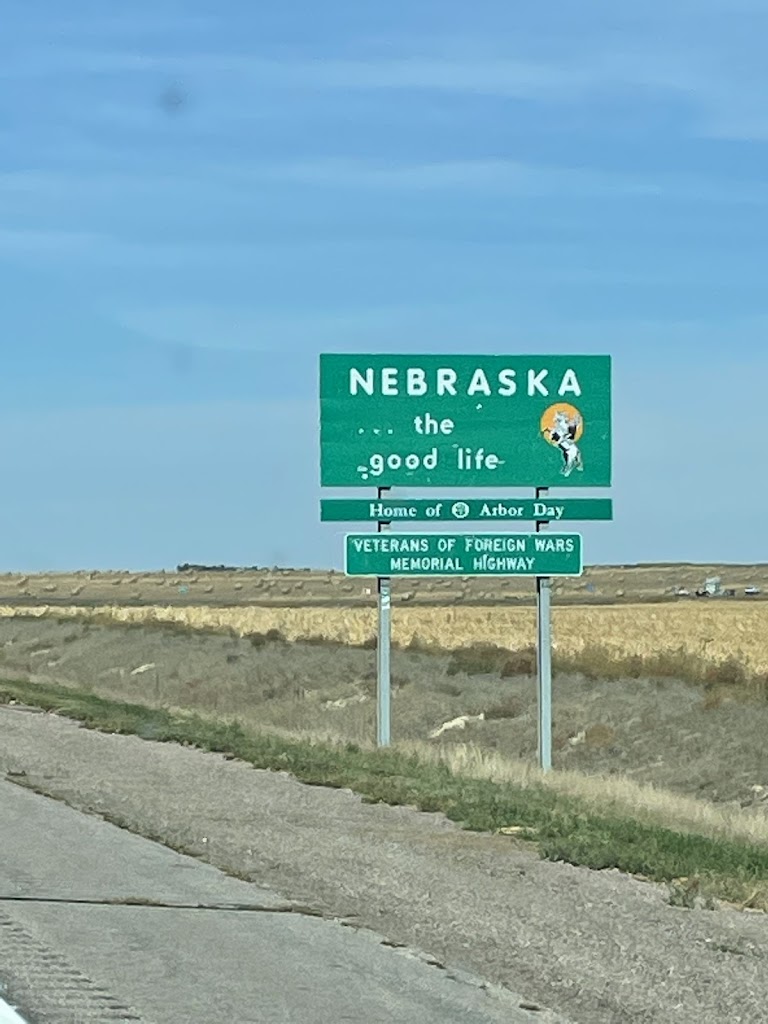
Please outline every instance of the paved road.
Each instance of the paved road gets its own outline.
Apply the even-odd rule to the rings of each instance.
[[[523,1011],[510,994],[485,990],[475,979],[436,968],[412,952],[384,946],[378,935],[319,917],[258,886],[226,876],[217,869],[5,781],[0,781],[0,987],[0,991],[34,1024],[80,1024],[129,1020],[146,1024],[188,1024],[197,1020],[233,1024],[321,1024],[390,1022],[428,1024],[526,1024],[548,1020],[548,1015]]]

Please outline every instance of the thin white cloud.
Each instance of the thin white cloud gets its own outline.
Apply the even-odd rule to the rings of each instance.
[[[254,177],[301,184],[412,191],[437,190],[489,190],[528,195],[600,189],[606,184],[605,176],[570,168],[549,168],[508,160],[470,160],[415,162],[399,161],[383,162],[343,159],[324,159],[282,164],[266,164],[251,168]]]
[[[95,233],[79,231],[20,229],[0,229],[0,255],[25,256],[52,258],[56,260],[75,255],[84,255],[92,251],[93,247],[100,244],[101,240],[99,235]]]
[[[268,38],[255,40],[251,52],[206,49],[205,19],[192,25],[186,17],[177,22],[189,41],[186,52],[158,51],[143,45],[109,45],[122,36],[104,26],[104,32],[70,33],[64,46],[19,46],[0,61],[0,79],[66,78],[86,82],[97,76],[142,76],[148,80],[162,77],[191,82],[209,96],[223,87],[231,104],[244,112],[277,90],[283,105],[291,95],[316,102],[320,93],[428,91],[534,100],[568,106],[597,98],[620,99],[623,93],[652,103],[673,101],[688,111],[691,132],[722,137],[764,138],[768,133],[768,76],[761,43],[768,25],[768,10],[762,0],[670,0],[629,8],[602,0],[585,7],[563,2],[561,16],[543,23],[534,13],[519,19],[512,10],[494,29],[481,30],[469,12],[464,34],[453,25],[452,34],[409,32],[407,25],[393,30],[385,58],[380,39],[353,39],[338,25],[339,35],[317,40],[315,54],[274,58],[275,43]],[[174,20],[160,16],[155,28],[172,26]],[[339,55],[355,51],[355,60]],[[80,37],[79,48],[67,43]]]
[[[561,98],[571,94],[579,84],[589,85],[593,77],[587,68],[513,59],[495,60],[448,60],[409,56],[385,60],[375,59],[343,60],[323,57],[279,60],[221,52],[190,52],[184,55],[105,50],[59,50],[53,51],[33,51],[13,57],[0,66],[0,78],[29,78],[68,75],[101,75],[158,73],[199,79],[211,76],[288,89],[372,90],[433,90],[527,97],[548,95]]]
[[[232,350],[258,352],[279,352],[287,349],[304,350],[318,346],[346,349],[373,344],[396,348],[404,337],[413,338],[414,331],[451,332],[456,311],[450,306],[393,307],[343,308],[332,310],[309,309],[305,312],[259,310],[255,308],[238,308],[221,304],[142,307],[122,311],[116,315],[120,325],[156,341],[215,350]],[[115,316],[114,311],[105,311],[105,315]]]
[[[266,163],[233,169],[234,177],[241,180],[282,182],[333,187],[411,191],[481,191],[485,194],[493,192],[524,197],[559,196],[608,199],[613,195],[622,198],[673,199],[677,201],[761,205],[768,201],[768,187],[758,180],[736,184],[725,180],[720,185],[702,176],[688,175],[607,173],[598,168],[543,165],[511,160],[466,160],[419,162],[393,161],[389,162],[327,158],[286,163]]]
[[[192,95],[201,95],[231,117],[234,112],[269,115],[263,97],[278,89],[284,96],[308,96],[316,103],[322,93],[396,92],[437,92],[539,101],[566,107],[608,97],[615,100],[623,94],[654,103],[673,102],[688,110],[690,133],[717,137],[762,139],[768,136],[768,73],[761,54],[747,53],[740,61],[737,47],[732,44],[719,55],[709,40],[667,41],[661,44],[654,35],[630,41],[596,36],[566,59],[546,54],[526,59],[515,56],[480,58],[413,56],[351,60],[324,57],[280,60],[215,52],[190,52],[184,55],[110,51],[35,51],[10,57],[0,65],[0,79],[85,78],[96,76],[138,75],[154,82],[173,80],[192,83]],[[89,112],[90,119],[103,119],[106,112],[131,126],[149,126],[154,115],[149,109],[113,104],[109,112],[102,103]],[[227,92],[227,100],[214,98],[223,87]]]
[[[768,202],[768,186],[757,179],[714,181],[700,175],[607,173],[598,168],[545,165],[512,160],[382,161],[338,157],[236,164],[198,164],[175,172],[159,173],[151,167],[130,174],[105,170],[101,172],[17,172],[0,174],[0,210],[16,220],[46,210],[60,214],[63,204],[74,212],[122,203],[181,202],[235,201],[238,194],[250,203],[273,202],[273,197],[290,188],[316,188],[425,194],[456,193],[526,198],[553,197],[610,199],[671,200],[680,203],[701,203],[762,206]],[[260,194],[254,197],[254,186],[260,186]]]
[[[268,258],[268,248],[239,242],[215,243],[191,243],[125,239],[113,234],[72,230],[43,230],[22,228],[18,229],[0,229],[0,263],[4,260],[34,266],[52,266],[63,274],[79,274],[85,269],[102,270],[106,268],[135,268],[152,271],[185,267],[218,268],[231,264],[241,265],[245,259],[261,258],[266,262]]]
[[[178,39],[180,33],[185,35],[207,32],[221,24],[221,19],[210,16],[205,16],[185,11],[183,16],[172,16],[156,12],[129,10],[118,11],[113,8],[106,14],[91,14],[87,17],[72,9],[63,17],[59,12],[45,19],[45,30],[48,35],[59,38],[91,38],[106,39],[115,38],[121,40],[130,35],[140,35],[145,38],[152,35],[171,34]]]
[[[333,309],[273,310],[220,304],[135,306],[117,311],[105,306],[101,315],[146,338],[162,343],[209,349],[260,352],[378,349],[384,352],[421,346],[425,351],[454,351],[485,346],[496,352],[524,346],[531,351],[554,351],[563,347],[563,324],[546,308],[514,309],[515,302],[460,304],[448,298],[439,303],[357,307],[340,305]],[[736,379],[744,375],[739,353],[755,364],[754,344],[768,332],[768,313],[750,317],[690,320],[661,319],[645,321],[589,317],[569,323],[568,345],[572,350],[613,351],[617,346],[637,352],[632,361],[641,360],[644,350],[657,352],[661,340],[671,353],[699,346],[702,351],[730,351],[729,377]],[[699,367],[692,363],[688,375],[691,393],[704,387],[710,364]],[[764,376],[768,366],[759,360],[746,374]],[[553,267],[551,284],[567,279],[567,274]],[[614,282],[606,271],[594,272],[594,281]],[[574,280],[588,280],[589,274],[574,269]],[[654,391],[660,395],[667,378],[661,375]],[[627,278],[637,284],[637,274]]]

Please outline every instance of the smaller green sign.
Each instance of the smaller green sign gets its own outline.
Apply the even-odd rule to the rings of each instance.
[[[581,534],[533,533],[484,533],[442,534],[351,533],[345,537],[345,574],[353,576],[531,576],[580,576],[583,570]]]
[[[321,499],[321,521],[344,522],[364,522],[477,521],[499,523],[537,521],[611,520],[613,516],[612,500],[600,498],[571,498],[539,500],[521,499],[448,499]]]

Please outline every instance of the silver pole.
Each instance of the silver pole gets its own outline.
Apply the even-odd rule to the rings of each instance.
[[[391,740],[390,720],[391,716],[391,577],[379,577],[377,581],[378,599],[377,671],[377,747],[389,747]],[[377,533],[388,531],[390,524],[382,521],[377,523]],[[382,497],[390,488],[377,488],[377,497],[380,502]]]
[[[537,607],[537,687],[538,709],[538,763],[542,771],[547,772],[552,769],[552,647],[551,620],[551,578],[536,576]],[[537,533],[547,529],[547,521],[536,521],[535,528]],[[536,488],[536,500],[548,495],[548,488]]]

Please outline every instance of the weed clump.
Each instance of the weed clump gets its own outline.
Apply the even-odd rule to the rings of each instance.
[[[511,652],[502,647],[492,644],[480,643],[454,649],[451,653],[449,662],[446,671],[450,677],[462,673],[469,675],[494,674],[499,674],[504,664],[508,659]]]
[[[285,637],[279,629],[272,628],[263,633],[252,633],[248,635],[248,639],[252,647],[256,648],[260,648],[272,643],[283,643],[287,642]]]
[[[651,653],[624,655],[608,647],[594,645],[584,647],[581,651],[564,654],[554,651],[552,661],[553,671],[558,674],[580,675],[590,681],[632,679],[675,680],[705,687],[708,694],[708,706],[717,707],[726,691],[733,697],[768,700],[768,673],[751,673],[743,662],[733,656],[718,660],[697,656],[682,648]],[[475,643],[448,651],[447,675],[497,675],[503,678],[518,676],[533,677],[537,670],[536,648],[532,645],[513,650],[490,643]]]
[[[537,653],[535,647],[531,646],[519,650],[508,652],[508,656],[503,662],[500,669],[500,675],[504,678],[516,676],[533,676],[537,670]]]
[[[485,716],[486,720],[499,719],[514,719],[520,717],[524,712],[526,707],[525,702],[519,697],[514,695],[510,695],[490,706],[485,711]]]

